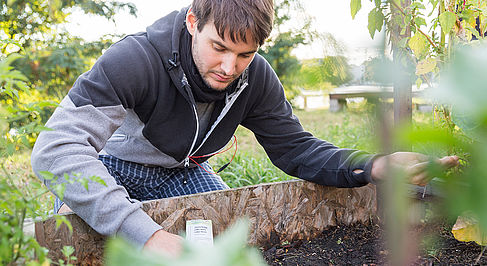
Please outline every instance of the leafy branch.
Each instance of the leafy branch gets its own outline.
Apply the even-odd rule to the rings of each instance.
[[[434,42],[429,36],[429,35],[423,32],[420,28],[414,21],[415,20],[411,20],[411,26],[412,24],[415,28],[415,30],[419,32],[426,37],[428,41],[433,47],[437,48],[437,46]],[[406,17],[406,14],[402,7],[401,7],[393,0],[389,0],[388,2],[392,4],[403,16],[404,17]]]

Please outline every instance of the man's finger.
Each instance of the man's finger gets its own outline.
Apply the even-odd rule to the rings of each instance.
[[[458,156],[446,156],[438,160],[439,164],[444,167],[449,168],[459,165],[459,160]]]
[[[419,174],[422,172],[426,172],[427,169],[431,162],[432,161],[425,161],[423,162],[417,163],[407,168],[407,173],[411,176]],[[450,168],[458,165],[458,160],[459,160],[457,156],[446,156],[440,159],[436,159],[435,162],[439,164],[441,166],[446,168]]]

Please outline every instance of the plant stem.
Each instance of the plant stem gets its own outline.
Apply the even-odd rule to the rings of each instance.
[[[15,262],[20,257],[23,240],[24,232],[23,234],[23,229],[26,212],[26,208],[25,207],[22,209],[22,213],[21,218],[19,222],[20,222],[20,231],[22,232],[18,241],[18,247],[16,256],[14,260]],[[25,199],[23,200],[25,201]],[[27,202],[23,202],[25,203]]]
[[[440,57],[442,62],[446,62],[445,59],[445,53],[446,55],[445,47],[446,43],[445,45],[446,38],[445,34],[442,29],[440,32],[441,35],[440,40]],[[438,18],[445,10],[444,1],[440,1],[439,6]]]

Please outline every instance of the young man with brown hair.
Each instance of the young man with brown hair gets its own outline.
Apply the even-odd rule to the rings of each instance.
[[[228,188],[224,182],[216,175],[206,161],[230,141],[238,125],[243,125],[252,131],[274,164],[287,173],[319,184],[342,187],[360,186],[384,177],[386,158],[413,169],[412,183],[423,184],[428,181],[422,170],[425,157],[414,153],[400,153],[379,157],[354,150],[340,149],[325,141],[317,139],[303,129],[285,98],[281,83],[269,64],[256,52],[272,31],[273,13],[273,0],[194,0],[191,7],[182,9],[158,20],[144,32],[127,36],[109,48],[97,61],[91,70],[81,75],[46,125],[54,130],[41,133],[33,150],[32,164],[35,171],[50,171],[63,181],[63,174],[79,173],[83,176],[100,176],[108,186],[91,183],[87,192],[80,184],[67,184],[64,199],[65,205],[57,198],[55,209],[68,206],[98,232],[106,235],[119,234],[146,248],[177,254],[181,247],[181,238],[165,231],[144,212],[139,201],[196,193]],[[446,165],[456,165],[457,157],[446,157],[439,162]],[[45,179],[46,186],[53,187],[53,182]]]

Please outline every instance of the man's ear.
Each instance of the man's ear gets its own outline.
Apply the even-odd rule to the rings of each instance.
[[[187,13],[186,18],[186,25],[187,29],[191,35],[194,35],[194,33],[197,29],[197,19],[194,13],[193,13],[191,8],[190,8]]]

